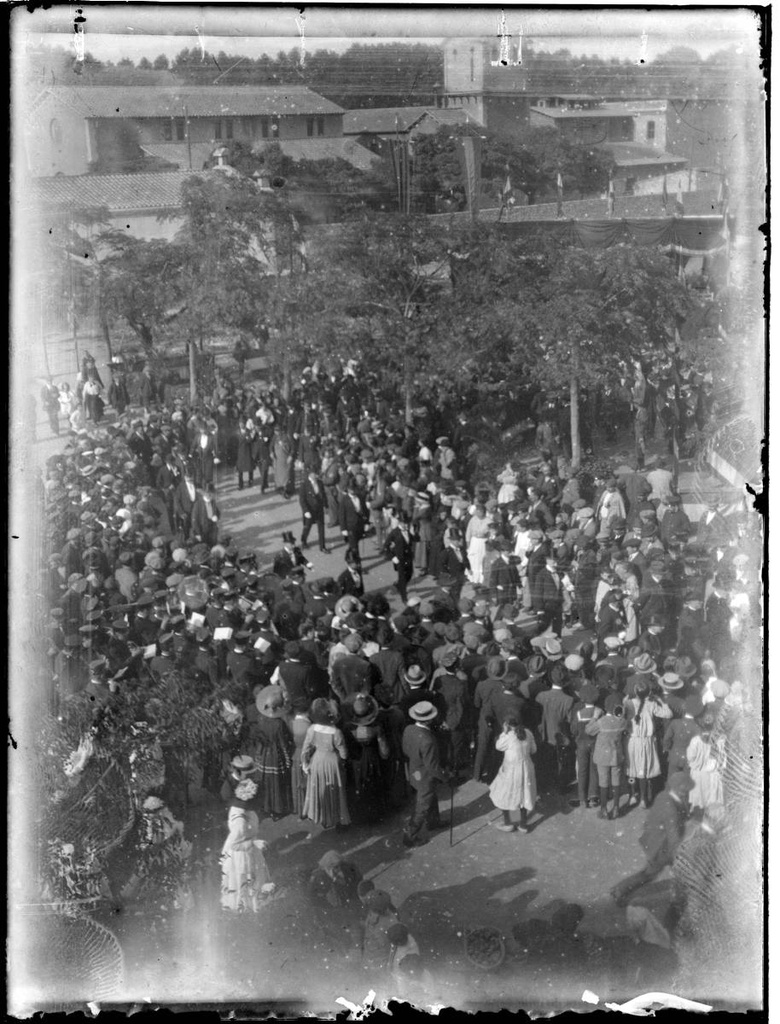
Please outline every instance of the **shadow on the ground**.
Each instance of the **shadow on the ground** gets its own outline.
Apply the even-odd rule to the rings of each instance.
[[[452,958],[462,954],[464,932],[470,928],[489,925],[509,934],[513,923],[520,920],[528,907],[538,895],[538,891],[533,889],[525,890],[506,902],[498,898],[501,892],[513,889],[533,879],[536,875],[535,868],[520,867],[490,875],[479,875],[457,885],[439,887],[410,894],[399,907],[399,917],[407,926],[419,943],[423,955],[435,960]]]

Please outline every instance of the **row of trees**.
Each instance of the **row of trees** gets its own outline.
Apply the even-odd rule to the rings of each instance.
[[[512,238],[496,224],[443,225],[423,216],[385,215],[369,211],[342,225],[303,230],[285,190],[265,192],[244,175],[216,173],[191,178],[183,187],[184,221],[174,240],[140,240],[108,229],[97,238],[92,269],[107,327],[122,323],[132,330],[149,356],[175,342],[187,344],[191,352],[207,350],[212,339],[235,335],[254,347],[263,345],[279,381],[289,389],[293,371],[312,360],[358,359],[366,370],[395,385],[409,419],[418,404],[460,407],[506,403],[530,387],[569,397],[574,455],[577,459],[580,389],[599,391],[630,375],[632,360],[671,354],[692,302],[669,257],[655,249],[624,245],[594,250],[562,245],[540,234]],[[684,335],[682,345],[693,359],[701,331]]]
[[[197,85],[267,85],[293,83],[304,84],[346,108],[423,104],[432,104],[441,93],[444,81],[443,48],[437,44],[393,43],[355,43],[342,53],[326,49],[307,50],[302,64],[300,48],[252,58],[242,53],[210,52],[197,47],[183,49],[171,60],[165,54],[133,60],[127,56],[114,63],[87,54],[84,61],[75,61],[72,53],[64,50],[42,50],[27,57],[27,74],[47,78],[52,72],[60,82],[75,78],[96,85],[162,84],[165,80]],[[692,47],[676,46],[651,61],[638,63],[632,55],[623,59],[571,54],[567,49],[551,53],[534,50],[532,39],[525,46],[526,92],[538,95],[572,92],[585,92],[606,97],[641,96],[652,98],[724,96],[735,75],[756,76],[755,57],[748,47],[724,49],[704,58]]]

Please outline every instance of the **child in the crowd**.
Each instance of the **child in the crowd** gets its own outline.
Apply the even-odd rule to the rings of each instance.
[[[502,822],[497,825],[498,830],[528,832],[527,821],[528,812],[534,809],[537,797],[535,769],[531,757],[536,751],[536,745],[532,734],[516,717],[508,717],[503,724],[503,730],[496,743],[496,749],[504,753],[504,758],[496,777],[490,785],[490,797],[494,805],[502,811]],[[520,825],[511,822],[509,812],[520,809]]]

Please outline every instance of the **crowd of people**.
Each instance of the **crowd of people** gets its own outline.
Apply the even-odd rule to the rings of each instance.
[[[603,479],[574,472],[563,452],[542,447],[533,465],[510,461],[490,476],[477,474],[465,438],[465,415],[446,425],[413,426],[347,363],[337,375],[307,367],[289,402],[274,388],[221,386],[210,404],[164,401],[148,372],[140,404],[131,406],[123,372],[112,373],[110,418],[85,393],[97,370],[82,372],[83,421],[69,413],[69,441],[47,463],[43,492],[50,540],[46,587],[50,611],[47,680],[52,709],[88,699],[98,712],[141,688],[153,699],[174,672],[221,725],[221,746],[199,760],[203,786],[228,804],[228,835],[223,852],[223,907],[255,910],[273,888],[263,855],[262,819],[296,815],[331,830],[382,820],[409,805],[404,845],[419,846],[446,823],[439,814],[439,791],[471,779],[488,787],[503,832],[528,833],[541,799],[570,803],[606,819],[647,807],[646,831],[670,836],[681,814],[718,815],[723,810],[724,728],[733,729],[751,696],[740,658],[744,642],[755,642],[760,622],[760,542],[747,515],[723,516],[716,494],[694,527],[663,456],[617,463]],[[223,525],[216,492],[221,466],[236,474],[236,487],[278,492],[300,507],[301,534],[282,532],[273,558],[236,547]],[[370,550],[393,563],[396,594],[367,590],[363,563]],[[648,868],[615,893],[621,900],[670,861],[674,844],[648,841]],[[315,527],[319,548],[344,570],[315,580],[305,553]],[[427,597],[408,593],[414,579],[426,581]],[[328,548],[325,530],[337,530],[338,547]]]

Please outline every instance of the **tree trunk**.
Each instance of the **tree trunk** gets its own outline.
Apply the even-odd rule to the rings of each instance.
[[[291,373],[291,366],[289,345],[285,344],[283,349],[282,382],[282,396],[285,402],[289,400],[292,388]]]
[[[405,402],[405,421],[407,425],[412,425],[413,421],[413,387],[411,367],[411,359],[408,353],[408,334],[407,337],[407,350],[404,355],[403,372],[403,390]]]
[[[102,331],[107,350],[109,362],[111,362],[113,358],[113,354],[111,342],[108,318],[102,311],[100,317]]]
[[[194,341],[191,337],[188,342],[189,366],[190,400],[193,404],[197,398],[197,375],[195,345]]]
[[[570,419],[571,441],[571,469],[574,472],[580,468],[581,454],[579,412],[579,385],[578,378],[575,371],[570,378]]]

